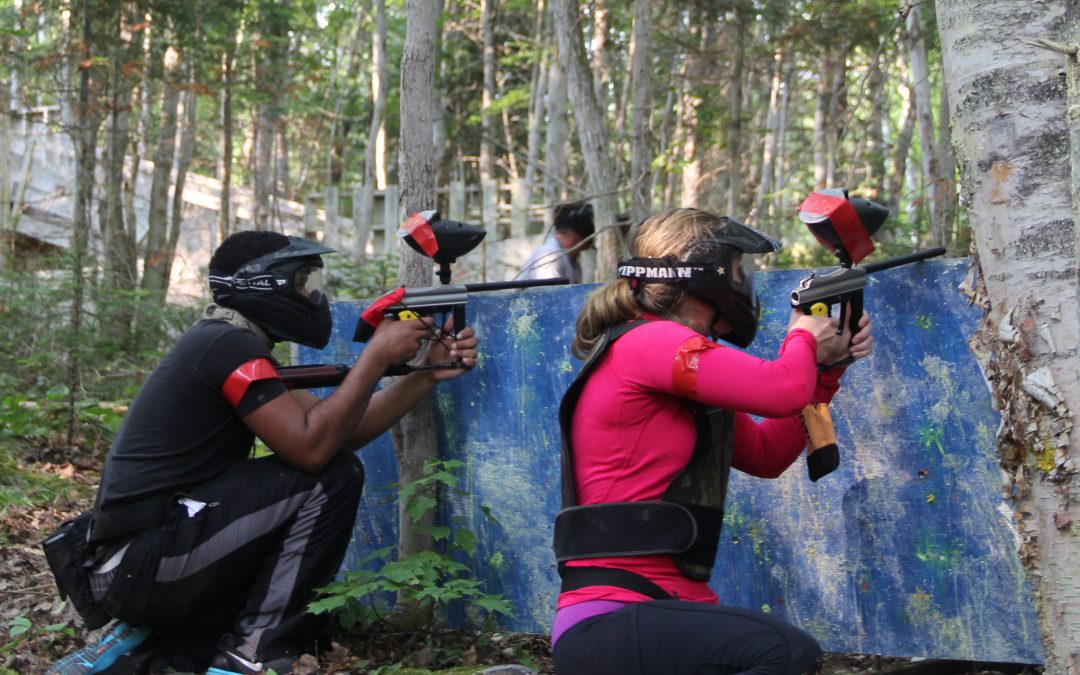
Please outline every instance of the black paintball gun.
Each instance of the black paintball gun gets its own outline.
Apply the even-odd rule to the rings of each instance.
[[[825,274],[810,273],[791,294],[791,305],[808,315],[832,316],[832,306],[839,306],[838,336],[847,327],[854,336],[863,313],[863,292],[870,274],[943,255],[947,250],[939,247],[864,265],[858,264],[876,249],[872,238],[888,217],[888,209],[872,201],[849,197],[844,189],[826,189],[813,192],[799,207],[799,217],[808,227],[817,240],[837,257],[840,267]],[[840,460],[835,431],[828,405],[824,403],[811,403],[800,414],[807,436],[807,466],[810,479],[815,481],[837,469]],[[825,369],[848,366],[853,360],[850,356],[840,361],[819,367]]]
[[[440,285],[414,288],[399,287],[377,299],[362,312],[354,331],[353,342],[369,341],[382,319],[410,320],[433,316],[436,320],[432,338],[439,339],[444,335],[437,330],[444,326],[448,317],[453,317],[454,332],[466,326],[466,307],[469,294],[481,292],[568,284],[569,280],[563,277],[546,279],[460,284],[451,284],[451,264],[480,244],[486,234],[485,230],[465,223],[442,219],[438,211],[431,210],[412,214],[397,233],[415,251],[432,259],[439,265],[438,274]],[[316,364],[310,365],[279,367],[277,371],[288,389],[338,386],[351,369],[346,364]],[[463,368],[462,363],[448,362],[443,364],[394,366],[385,371],[387,376],[402,375],[421,370]]]

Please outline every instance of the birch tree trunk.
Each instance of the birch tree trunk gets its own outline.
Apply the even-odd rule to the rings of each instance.
[[[410,103],[401,107],[401,134],[399,144],[400,215],[435,208],[435,190],[433,156],[434,84],[437,5],[435,0],[406,0],[406,32],[401,64],[401,98]],[[391,431],[398,464],[399,480],[403,485],[422,478],[425,463],[436,457],[434,401],[427,395]],[[434,548],[434,541],[429,533],[434,521],[434,510],[429,510],[418,522],[399,504],[400,529],[398,552],[401,558]],[[432,283],[432,261],[399,242],[399,283],[408,287],[427,286]],[[396,623],[407,626],[425,622],[431,607],[406,607],[399,599],[393,618]],[[433,492],[418,490],[417,496],[433,496]]]
[[[1065,3],[1034,3],[1024,0],[990,3],[973,0],[936,0],[945,76],[965,200],[973,232],[981,299],[989,310],[973,342],[1003,417],[998,433],[999,459],[1006,477],[1005,496],[1013,501],[1022,538],[1021,558],[1029,563],[1044,631],[1047,673],[1075,673],[1080,666],[1080,575],[1076,575],[1076,561],[1080,559],[1080,531],[1075,525],[1080,485],[1075,479],[1075,448],[1080,447],[1078,359],[1077,262],[1075,214],[1068,191],[1070,161],[1062,57],[1022,42],[1018,37],[1054,37],[1064,18]]]
[[[650,127],[652,87],[652,3],[648,0],[634,0],[633,34],[634,48],[631,66],[632,83],[631,154],[631,222],[636,225],[650,215],[652,210],[652,136]]]
[[[609,152],[604,115],[596,99],[593,83],[584,48],[577,0],[555,0],[552,5],[555,28],[558,41],[560,58],[567,75],[569,96],[573,107],[580,146],[585,161],[594,212],[597,256],[595,281],[605,281],[614,278],[622,246],[621,236],[617,226],[617,206],[613,165]]]

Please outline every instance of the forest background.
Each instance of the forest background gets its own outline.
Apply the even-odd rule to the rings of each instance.
[[[829,265],[830,259],[793,215],[801,199],[815,188],[838,187],[889,206],[891,217],[877,237],[882,258],[940,244],[959,257],[979,252],[979,189],[962,189],[961,177],[994,170],[952,136],[966,82],[947,76],[947,54],[973,41],[954,16],[972,3],[802,0],[698,0],[662,3],[597,0],[390,2],[383,0],[0,0],[0,148],[8,148],[20,122],[42,119],[67,134],[73,151],[68,246],[53,246],[20,229],[20,219],[35,207],[18,195],[26,181],[5,151],[0,154],[0,350],[0,510],[27,504],[76,504],[86,493],[58,475],[98,465],[130,396],[175,335],[194,318],[198,302],[166,303],[176,249],[186,212],[182,196],[195,176],[213,177],[219,190],[216,221],[208,227],[211,244],[239,229],[283,229],[280,203],[318,201],[326,213],[352,214],[352,245],[335,275],[339,296],[372,297],[398,280],[415,285],[430,280],[430,271],[404,253],[372,249],[367,232],[378,197],[390,201],[400,215],[436,205],[452,183],[474,186],[479,220],[493,240],[545,231],[554,204],[592,198],[598,222],[595,269],[602,280],[624,249],[615,215],[627,212],[633,222],[664,207],[692,206],[727,214],[783,239],[786,248],[763,263],[774,268]],[[1050,458],[1039,465],[1025,453],[1003,451],[1003,467],[1017,503],[1028,497],[1027,485],[1048,477],[1051,492],[1072,472],[1065,449],[1072,426],[1010,437],[1022,447],[1050,438]],[[1023,304],[976,279],[969,290],[995,322]],[[153,163],[146,215],[136,210],[134,168],[149,159]],[[1055,74],[1064,148],[1065,58],[1057,54]],[[998,2],[999,14],[1023,19],[1026,3]],[[1064,245],[1076,263],[1071,205]],[[524,233],[506,215],[515,211],[533,214]],[[1021,389],[1020,379],[994,393],[1000,403]],[[1072,2],[1050,12],[1056,35]],[[418,144],[410,142],[410,115],[422,117]],[[1048,657],[1062,665],[1074,656],[1061,644]],[[1067,390],[1055,415],[1070,420]],[[242,189],[252,196],[241,209],[235,197]],[[1069,496],[1051,510],[1068,513]],[[1012,363],[1021,375],[1037,368]]]

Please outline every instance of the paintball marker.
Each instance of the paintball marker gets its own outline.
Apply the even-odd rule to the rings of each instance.
[[[465,311],[469,293],[568,284],[569,280],[564,278],[464,284],[451,284],[451,264],[478,245],[486,234],[485,230],[460,222],[442,219],[436,210],[414,213],[399,229],[398,234],[415,251],[432,259],[439,265],[438,274],[441,285],[415,288],[399,287],[376,300],[362,312],[354,332],[353,342],[367,342],[383,319],[408,320],[431,316],[438,320],[432,334],[438,340],[442,335],[435,329],[444,326],[448,316],[452,316],[454,329],[458,330],[466,325]],[[343,363],[279,367],[277,371],[288,389],[338,386],[351,369]],[[422,370],[462,368],[462,363],[452,362],[418,366],[405,364],[390,367],[384,375],[394,376]]]
[[[863,292],[869,274],[943,255],[947,249],[934,248],[874,263],[858,265],[864,258],[876,249],[871,236],[878,231],[889,214],[886,208],[872,201],[849,197],[845,189],[825,189],[813,193],[799,206],[799,216],[820,243],[835,254],[840,264],[835,270],[823,275],[812,273],[791,293],[791,305],[808,315],[832,316],[832,306],[840,306],[838,336],[846,326],[852,335],[858,332],[858,325],[863,313]],[[811,402],[800,414],[807,436],[807,466],[810,479],[816,481],[839,467],[839,450],[828,404]],[[820,367],[824,369],[848,366],[853,360],[850,356],[840,361]]]

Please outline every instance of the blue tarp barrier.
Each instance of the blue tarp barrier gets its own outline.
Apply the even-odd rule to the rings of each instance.
[[[1041,664],[1043,655],[1031,591],[1016,553],[1017,539],[1008,503],[1002,502],[994,436],[998,420],[979,369],[966,344],[980,316],[957,289],[967,269],[966,260],[931,261],[871,276],[865,303],[875,322],[875,353],[848,371],[832,407],[842,454],[841,469],[812,484],[802,459],[777,480],[756,479],[733,472],[726,519],[712,585],[723,603],[769,611],[811,632],[827,651]],[[503,622],[504,629],[544,634],[549,629],[559,585],[550,545],[553,520],[560,506],[558,401],[581,364],[569,354],[575,319],[592,284],[473,295],[467,313],[482,342],[482,355],[475,370],[436,389],[441,457],[464,461],[460,486],[466,495],[451,498],[448,510],[479,537],[475,556],[469,562],[490,593],[501,593],[511,600],[516,616]],[[360,451],[367,468],[367,483],[347,568],[371,550],[396,542],[395,467],[391,443],[386,435]],[[789,293],[806,272],[777,270],[757,277],[766,313],[752,352],[768,359],[776,353],[787,326]],[[352,362],[362,346],[349,342],[360,310],[357,304],[336,304],[335,337],[326,351],[301,350],[301,363]]]

